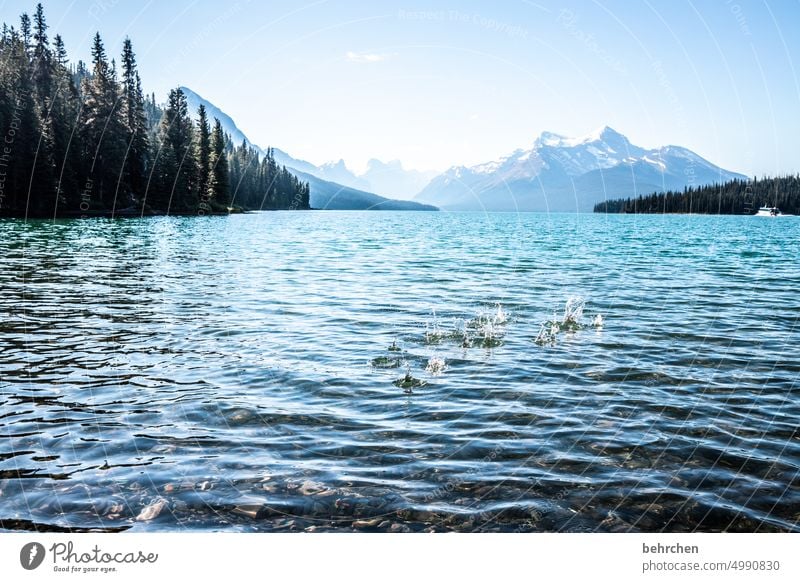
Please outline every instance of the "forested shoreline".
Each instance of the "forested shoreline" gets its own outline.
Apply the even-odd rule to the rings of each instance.
[[[309,185],[275,162],[271,149],[262,154],[246,143],[234,145],[217,119],[209,120],[202,104],[193,121],[184,94],[179,88],[171,90],[166,105],[158,105],[154,95],[144,96],[131,40],[125,39],[119,63],[109,58],[99,33],[93,39],[91,64],[70,64],[61,35],[50,40],[42,4],[37,5],[33,17],[23,13],[18,28],[4,23],[0,39],[0,216],[48,217],[226,213],[238,209],[309,209]]]
[[[760,206],[778,207],[784,214],[800,214],[800,174],[787,176],[756,178],[749,180],[733,180],[728,182],[697,187],[689,187],[681,191],[656,192],[648,195],[604,201],[595,205],[594,212],[601,213],[683,213],[706,214],[754,214]]]

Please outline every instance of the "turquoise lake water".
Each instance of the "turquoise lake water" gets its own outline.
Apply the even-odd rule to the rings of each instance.
[[[17,530],[246,531],[800,531],[800,218],[308,211],[259,213],[226,217],[0,222],[0,528]],[[579,310],[564,323],[566,303]]]

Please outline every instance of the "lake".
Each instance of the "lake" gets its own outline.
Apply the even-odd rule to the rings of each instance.
[[[53,531],[611,531],[800,531],[800,219],[704,216],[309,211],[258,213],[230,217],[0,221],[0,529]]]

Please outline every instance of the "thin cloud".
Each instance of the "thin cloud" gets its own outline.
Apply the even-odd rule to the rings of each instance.
[[[346,56],[347,60],[356,63],[375,63],[384,61],[391,55],[374,53],[360,53],[351,51],[347,51]]]

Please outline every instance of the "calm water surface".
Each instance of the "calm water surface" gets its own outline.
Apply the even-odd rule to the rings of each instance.
[[[279,212],[225,217],[63,221],[0,221],[0,528],[45,530],[422,531],[800,531],[800,218],[410,213]],[[586,302],[581,327],[536,344],[542,322],[561,317],[567,300],[578,296]],[[605,319],[601,328],[590,324],[598,313]]]

